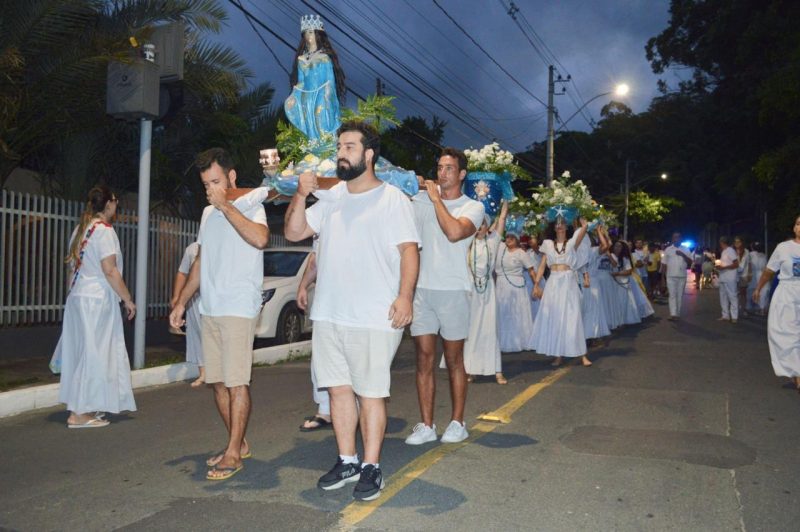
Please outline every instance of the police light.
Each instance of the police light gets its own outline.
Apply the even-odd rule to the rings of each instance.
[[[695,245],[694,241],[690,240],[685,240],[679,244],[683,247],[687,247],[687,248],[691,249],[695,247]]]

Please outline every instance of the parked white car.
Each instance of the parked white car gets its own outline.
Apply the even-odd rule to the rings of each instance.
[[[308,262],[311,251],[311,247],[286,247],[264,249],[264,278],[262,288],[262,298],[264,304],[260,313],[255,334],[257,338],[276,338],[279,343],[293,343],[299,341],[302,334],[311,331],[312,323],[307,314],[297,308],[296,299],[297,290]],[[313,296],[313,283],[309,288],[309,309]]]

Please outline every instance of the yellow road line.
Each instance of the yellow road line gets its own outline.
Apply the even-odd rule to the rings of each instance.
[[[366,518],[447,455],[451,454],[494,430],[500,425],[492,423],[478,422],[469,429],[470,436],[462,442],[455,444],[440,445],[421,455],[403,467],[386,480],[386,485],[379,498],[372,501],[351,503],[343,509],[340,526],[345,529],[351,528]],[[540,381],[528,387],[492,413],[508,418],[541,391],[557,381],[569,372],[570,367],[564,367],[557,370]]]

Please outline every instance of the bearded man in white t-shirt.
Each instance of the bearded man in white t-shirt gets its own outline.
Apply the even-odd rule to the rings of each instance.
[[[243,469],[242,459],[250,456],[250,450],[245,438],[251,407],[249,388],[253,358],[253,342],[257,317],[261,308],[261,288],[263,281],[263,249],[268,246],[269,232],[263,201],[266,197],[266,189],[256,189],[232,202],[227,199],[227,189],[236,188],[236,176],[231,157],[222,148],[213,148],[198,155],[195,162],[210,204],[203,213],[197,238],[199,250],[186,282],[170,315],[170,322],[173,327],[181,327],[187,301],[199,288],[202,294],[200,302],[202,348],[205,367],[205,382],[213,388],[216,405],[229,434],[226,449],[205,461],[210,468],[206,476],[207,480],[226,480]]]
[[[419,279],[414,300],[414,320],[411,326],[411,333],[415,340],[417,360],[416,379],[421,418],[405,441],[413,446],[437,440],[436,426],[433,421],[437,337],[442,336],[452,402],[452,418],[440,441],[447,443],[461,442],[469,436],[464,423],[467,380],[463,359],[464,343],[468,334],[470,321],[469,310],[473,282],[467,264],[467,254],[471,239],[483,222],[484,212],[483,204],[462,194],[461,186],[467,171],[467,161],[464,153],[453,148],[445,148],[439,158],[437,169],[438,183],[430,180],[424,182],[424,190],[413,198],[415,217],[422,244]]]
[[[384,483],[379,461],[387,420],[385,397],[390,395],[390,366],[401,341],[404,327],[412,321],[413,295],[419,267],[418,237],[410,201],[398,188],[380,181],[373,172],[380,150],[380,138],[375,128],[360,122],[346,122],[339,129],[337,139],[337,176],[343,181],[328,191],[319,191],[316,177],[308,172],[300,176],[298,190],[293,197],[285,217],[285,237],[291,241],[300,241],[318,233],[317,278],[314,299],[310,316],[314,323],[312,338],[312,371],[320,388],[328,388],[332,420],[339,456],[333,468],[318,480],[318,488],[332,490],[356,482],[352,496],[358,500],[372,500],[379,496]],[[365,461],[360,463],[356,449],[356,432],[360,422]],[[312,192],[320,199],[306,210],[306,198]]]

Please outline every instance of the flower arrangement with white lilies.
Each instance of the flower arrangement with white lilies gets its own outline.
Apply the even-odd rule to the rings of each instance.
[[[489,172],[499,174],[509,173],[513,178],[529,179],[527,172],[514,162],[514,157],[511,152],[500,149],[499,144],[495,142],[486,145],[480,149],[467,149],[463,151],[467,158],[468,164],[468,172]]]

